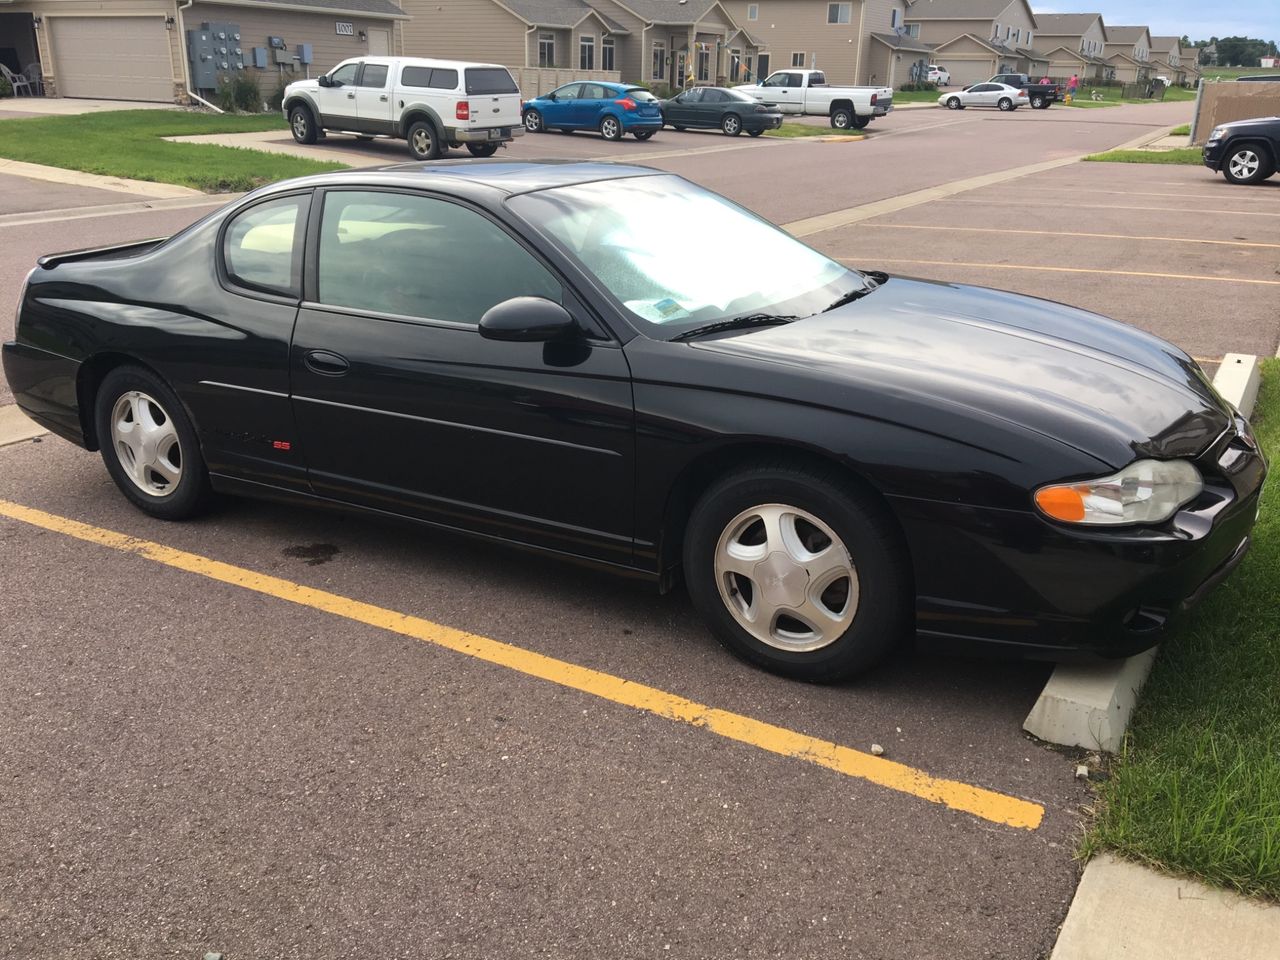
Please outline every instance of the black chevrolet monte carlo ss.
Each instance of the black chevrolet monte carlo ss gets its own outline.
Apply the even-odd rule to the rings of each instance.
[[[611,165],[455,162],[323,175],[262,188],[168,239],[41,258],[22,292],[16,336],[3,350],[5,372],[22,409],[42,425],[101,456],[122,494],[149,515],[174,520],[193,516],[218,492],[338,505],[456,530],[639,575],[667,589],[681,577],[713,632],[737,655],[789,677],[833,681],[864,669],[913,632],[953,649],[987,647],[1040,658],[1128,654],[1152,645],[1174,618],[1235,566],[1247,549],[1266,469],[1248,423],[1214,392],[1194,360],[1168,343],[1107,318],[1022,295],[850,270],[719,196],[661,171]]]

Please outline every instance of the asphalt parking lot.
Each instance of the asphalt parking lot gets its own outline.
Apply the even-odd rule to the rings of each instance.
[[[351,957],[723,957],[1030,958],[1047,956],[1078,879],[1072,852],[1090,796],[1068,757],[1026,739],[1019,727],[1049,672],[1047,665],[971,660],[909,650],[856,684],[808,687],[752,670],[722,652],[700,625],[682,591],[659,598],[647,587],[457,538],[347,516],[233,500],[197,523],[168,525],[139,515],[117,494],[98,458],[48,437],[0,449],[0,771],[0,953],[24,957]],[[828,253],[872,268],[1043,295],[1116,316],[1169,337],[1209,363],[1227,351],[1274,352],[1279,338],[1280,189],[1230,187],[1200,168],[1070,164],[863,219],[806,238]],[[1092,111],[900,112],[859,143],[772,142],[667,132],[647,143],[608,144],[588,135],[524,137],[503,156],[632,158],[686,175],[786,223],[1119,144],[1186,119],[1187,104]],[[0,336],[7,337],[20,279],[41,252],[171,233],[210,208],[186,204],[95,214],[98,198],[51,192],[42,215],[4,198],[29,195],[0,177]],[[330,147],[394,163],[404,159],[402,144],[336,145]]]

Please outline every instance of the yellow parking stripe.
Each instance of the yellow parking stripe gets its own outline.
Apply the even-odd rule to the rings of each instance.
[[[1166,273],[1032,265],[907,259],[891,259],[871,256],[860,258],[842,257],[836,258],[842,262],[868,267],[883,264],[906,264],[993,269],[1040,271],[1172,279],[1280,286],[1280,281],[1199,275],[1189,275]]]
[[[701,704],[667,692],[511,645],[282,579],[0,499],[0,516],[150,560],[164,565],[439,646],[502,667],[707,731],[769,752],[807,762],[1000,824],[1034,831],[1040,824],[1045,810],[1039,804],[956,781],[936,778],[911,767],[734,713]]]
[[[1001,234],[1041,235],[1045,236],[1171,242],[1280,249],[1280,243],[1156,236],[1146,235],[1124,235],[1099,233],[1038,230],[1007,228],[984,228],[955,226],[880,223],[869,221],[862,226],[876,228],[922,230],[951,232],[955,231]]]

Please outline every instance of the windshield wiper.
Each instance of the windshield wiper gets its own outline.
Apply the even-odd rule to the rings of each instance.
[[[864,287],[852,290],[843,295],[828,306],[823,312],[828,312],[864,297],[875,290],[889,279],[885,273],[863,273],[867,283]]]
[[[785,324],[800,319],[796,316],[759,313],[741,316],[702,325],[680,333],[671,338],[671,342],[684,341],[705,335],[724,331]]]

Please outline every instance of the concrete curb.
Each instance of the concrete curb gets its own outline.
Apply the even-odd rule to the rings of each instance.
[[[69,208],[0,215],[0,228],[21,226],[143,212],[193,208],[222,205],[242,197],[244,193],[228,193],[224,194],[199,194],[194,197],[126,201],[122,203]]]
[[[120,192],[144,197],[161,198],[195,197],[203,196],[202,192],[192,188],[176,185],[105,176],[66,169],[0,158],[0,174],[19,176],[26,178]]]
[[[1280,908],[1251,901],[1231,892],[1211,888],[1195,881],[1169,877],[1104,853],[1090,861],[1085,870],[1050,960],[1167,960],[1171,958],[1194,958],[1198,960],[1274,960],[1280,940]]]
[[[1155,660],[1158,647],[1132,657],[1111,663],[1085,664],[1062,664],[1056,667],[1023,724],[1025,730],[1040,739],[1055,744],[1101,750],[1113,753],[1118,751],[1143,685]],[[1221,395],[1246,416],[1252,413],[1259,387],[1260,371],[1258,357],[1250,355],[1227,354],[1214,379],[1214,385]]]
[[[0,448],[32,439],[48,433],[46,429],[40,426],[26,416],[16,404],[0,405]]]

